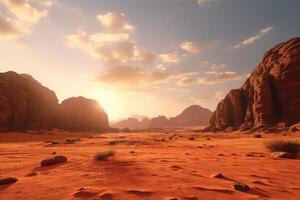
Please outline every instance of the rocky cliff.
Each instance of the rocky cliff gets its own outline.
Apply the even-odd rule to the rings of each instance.
[[[96,101],[83,98],[72,98],[63,102],[60,106],[55,93],[42,85],[29,75],[22,74],[18,74],[14,72],[7,72],[5,73],[0,73],[0,131],[32,130],[37,129],[62,128],[69,130],[97,130],[108,127],[108,122],[106,114]]]
[[[210,130],[223,130],[229,127],[235,129],[239,128],[243,130],[253,128],[265,128],[282,123],[286,126],[289,126],[300,121],[300,37],[279,44],[265,53],[261,62],[246,81],[241,88],[232,90],[228,94],[218,105],[210,121]]]

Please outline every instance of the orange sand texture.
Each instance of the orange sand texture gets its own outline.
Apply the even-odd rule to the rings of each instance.
[[[97,199],[126,200],[136,200],[141,199],[150,200],[176,199],[183,200],[223,200],[254,199],[300,200],[300,159],[273,159],[263,145],[265,141],[274,138],[289,138],[300,139],[299,133],[281,134],[262,134],[264,138],[255,138],[249,134],[236,133],[224,134],[205,134],[185,131],[120,133],[97,134],[85,133],[71,133],[55,131],[48,131],[40,132],[36,131],[27,133],[0,133],[0,177],[12,176],[18,178],[17,182],[10,185],[0,186],[0,200],[30,200],[34,199],[43,200]],[[64,155],[68,157],[68,162],[48,167],[40,167],[40,161],[53,156],[54,152],[58,155]],[[106,161],[98,161],[94,159],[95,153],[114,149],[115,156]],[[231,186],[235,181],[245,183],[252,188],[246,192],[235,191]],[[48,141],[61,140],[70,137],[77,137],[81,139],[73,144],[52,144]],[[225,178],[212,178],[211,174],[222,173]],[[26,176],[33,171],[37,172],[37,176]]]

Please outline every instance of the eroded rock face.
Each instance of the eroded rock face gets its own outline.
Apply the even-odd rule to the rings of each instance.
[[[105,112],[99,105],[97,101],[88,99],[81,97],[71,98],[65,101],[60,105],[58,104],[58,100],[54,92],[43,86],[37,81],[29,75],[23,74],[18,74],[14,72],[7,72],[5,73],[0,73],[0,131],[7,131],[30,130],[55,128],[59,128],[78,131],[83,130],[100,130],[109,127],[107,114]]]
[[[227,95],[218,105],[210,121],[210,129],[219,130],[223,130],[229,127],[238,128],[268,127],[280,123],[284,123],[289,126],[300,121],[300,37],[279,44],[267,52],[265,54],[262,61],[253,72],[240,89],[231,90]]]
[[[98,130],[102,130],[109,127],[108,118],[106,113],[98,103],[96,100],[89,99],[82,97],[73,97],[63,101],[58,108],[57,121],[58,127],[63,129],[70,130],[83,131]]]
[[[0,73],[0,131],[8,131],[17,130],[32,129],[49,128],[53,127],[53,118],[56,107],[58,101],[56,96],[54,92],[43,86],[29,75],[19,74],[12,72],[7,72],[5,73]]]

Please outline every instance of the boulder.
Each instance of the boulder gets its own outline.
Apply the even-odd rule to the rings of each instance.
[[[62,163],[67,162],[67,157],[60,155],[56,156],[55,156],[51,158],[43,160],[42,162],[41,160],[41,164],[42,168],[44,166],[49,166]]]
[[[3,177],[5,178],[0,178],[0,185],[3,185],[12,184],[18,181],[18,179],[14,177]]]
[[[218,105],[210,121],[210,129],[224,130],[229,127],[237,128],[241,127],[244,131],[253,128],[264,128],[273,126],[282,123],[286,124],[289,126],[300,121],[300,63],[300,37],[297,37],[277,45],[273,48],[266,52],[261,62],[246,81],[241,88],[232,90],[225,97]]]
[[[247,185],[243,183],[241,183],[237,182],[233,184],[232,187],[234,189],[238,191],[242,191],[245,192],[251,189],[250,188],[248,185]]]

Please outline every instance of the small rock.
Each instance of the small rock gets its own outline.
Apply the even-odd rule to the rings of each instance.
[[[249,190],[251,188],[247,185],[242,183],[237,183],[239,182],[235,183],[232,185],[232,188],[238,191],[243,191],[244,192]]]
[[[26,176],[30,177],[33,176],[37,176],[38,175],[37,172],[33,171],[26,175]]]
[[[199,199],[195,196],[190,195],[192,196],[187,196],[183,197],[183,199],[188,200],[197,200]]]
[[[294,132],[298,131],[298,128],[295,126],[293,126],[289,128],[289,130],[290,132]]]
[[[104,193],[100,194],[99,198],[102,200],[113,200],[113,196],[112,193],[108,192],[102,192]]]
[[[67,162],[67,157],[60,155],[56,156],[55,156],[52,158],[46,159],[42,161],[41,162],[41,166],[48,166],[57,164]]]
[[[211,177],[214,178],[223,178],[224,176],[220,173],[215,173],[217,174],[212,174]]]
[[[178,198],[174,197],[165,197],[164,200],[180,200]]]
[[[281,158],[291,159],[295,159],[297,158],[297,154],[290,153],[286,152],[276,152],[272,153],[272,158],[276,158],[274,159]]]
[[[6,177],[4,178],[0,178],[0,185],[12,184],[18,181],[18,179],[14,177]]]

